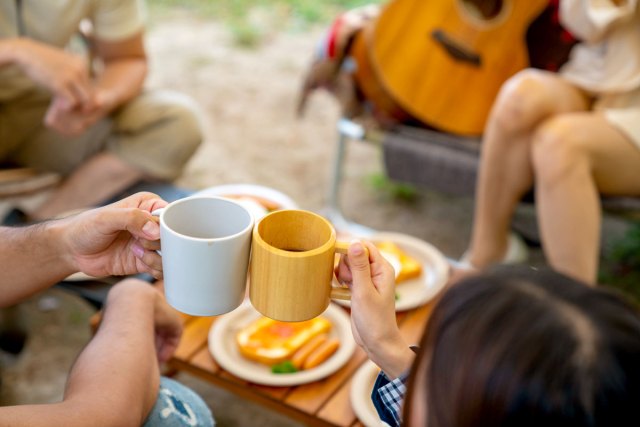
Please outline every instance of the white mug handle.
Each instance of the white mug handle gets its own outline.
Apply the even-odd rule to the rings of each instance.
[[[159,217],[162,212],[163,212],[165,208],[160,208],[151,212],[151,215],[158,217]],[[156,250],[157,253],[161,256],[162,256],[162,254],[161,250]]]

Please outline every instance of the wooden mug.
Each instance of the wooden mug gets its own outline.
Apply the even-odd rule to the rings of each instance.
[[[328,306],[331,299],[350,299],[350,292],[347,287],[332,287],[333,272],[336,252],[346,254],[349,243],[337,242],[335,229],[325,218],[312,212],[301,210],[279,210],[264,216],[254,228],[253,233],[249,283],[251,304],[263,315],[281,321],[304,321],[320,315]]]

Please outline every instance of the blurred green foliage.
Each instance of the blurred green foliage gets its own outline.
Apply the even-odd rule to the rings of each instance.
[[[291,28],[307,28],[311,25],[329,23],[341,12],[360,6],[373,3],[382,3],[382,0],[149,0],[147,2],[152,17],[156,17],[169,14],[178,10],[190,11],[202,18],[213,19],[227,23],[233,32],[237,32],[245,42],[250,43],[252,29],[257,30],[250,19],[252,11],[259,10],[264,10],[279,18],[278,22],[282,25]]]
[[[394,181],[389,179],[385,173],[381,172],[382,173],[373,173],[368,176],[368,181],[371,187],[382,195],[399,201],[410,202],[414,202],[418,195],[416,188],[409,184]]]
[[[599,278],[599,282],[606,286],[610,286],[618,289],[630,296],[640,303],[640,222],[635,222],[628,230],[623,237],[614,242],[601,264]]]
[[[199,14],[214,17],[225,18],[231,15],[241,15],[255,7],[284,8],[290,10],[292,15],[300,17],[310,23],[330,21],[337,12],[372,3],[381,3],[381,0],[149,0],[147,3],[151,10],[169,10],[175,8],[187,9],[195,11]]]

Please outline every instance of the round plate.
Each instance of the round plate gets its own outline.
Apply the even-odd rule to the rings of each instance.
[[[210,353],[221,367],[236,376],[252,383],[274,386],[289,386],[307,383],[324,378],[335,372],[348,362],[354,352],[356,344],[352,336],[349,317],[343,309],[331,303],[327,309],[322,315],[334,324],[329,335],[338,338],[341,344],[338,350],[328,359],[323,363],[315,368],[288,374],[274,374],[268,366],[249,360],[240,354],[235,338],[238,331],[261,316],[247,300],[239,308],[221,317],[214,322],[209,333],[208,345]]]
[[[421,262],[422,266],[422,273],[419,277],[400,282],[396,287],[396,311],[406,311],[424,305],[439,293],[448,281],[450,266],[443,254],[432,245],[418,238],[400,233],[380,232],[365,239],[374,242],[389,241],[394,243],[408,254]],[[343,300],[335,300],[339,305],[349,306],[351,302]]]
[[[298,205],[290,197],[275,189],[263,186],[251,184],[228,184],[224,185],[216,186],[201,190],[193,194],[199,196],[203,195],[212,196],[223,196],[227,195],[242,196],[254,196],[264,198],[273,202],[281,207],[281,209],[298,209]]]
[[[350,394],[350,399],[353,410],[360,421],[367,427],[374,427],[387,426],[389,425],[380,419],[371,399],[371,395],[374,384],[380,369],[378,366],[368,359],[356,372],[351,383]]]

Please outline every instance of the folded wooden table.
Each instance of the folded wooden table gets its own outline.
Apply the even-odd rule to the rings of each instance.
[[[358,347],[347,363],[332,374],[315,382],[287,387],[277,387],[254,384],[229,373],[220,367],[209,350],[208,337],[210,329],[220,317],[185,317],[185,330],[180,344],[174,356],[168,363],[168,367],[176,372],[186,372],[215,386],[223,388],[242,398],[261,404],[272,410],[312,426],[362,426],[352,407],[350,399],[350,390],[354,374],[367,360],[365,353]],[[398,321],[405,339],[410,343],[418,343],[433,304],[431,301],[426,305],[398,314]]]

